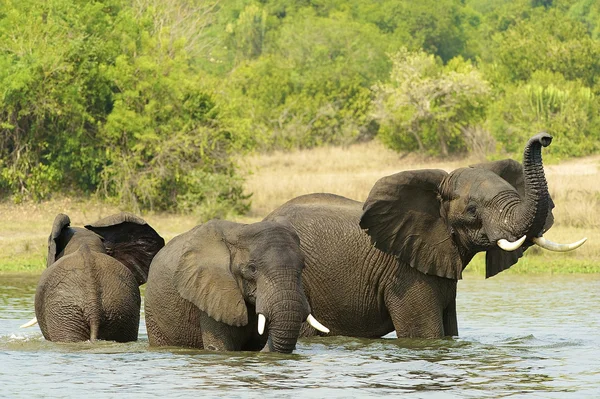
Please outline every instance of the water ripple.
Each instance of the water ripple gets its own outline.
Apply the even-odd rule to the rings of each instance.
[[[0,381],[2,397],[110,397],[124,394],[139,397],[182,397],[199,396],[237,398],[294,397],[378,397],[384,395],[400,395],[407,398],[567,398],[600,397],[600,320],[589,315],[596,310],[600,277],[561,276],[561,283],[552,280],[509,276],[487,280],[462,281],[459,285],[459,321],[461,334],[459,338],[431,340],[395,339],[393,334],[385,338],[373,340],[342,337],[322,337],[300,340],[295,353],[290,355],[239,352],[219,353],[180,348],[149,348],[143,321],[138,342],[128,343],[105,342],[62,344],[45,341],[37,327],[21,331],[18,327],[32,316],[32,284],[21,286],[13,281],[8,290],[0,288]]]

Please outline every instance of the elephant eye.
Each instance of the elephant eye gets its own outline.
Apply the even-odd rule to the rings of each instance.
[[[469,204],[466,209],[466,213],[471,216],[473,216],[477,214],[477,208],[475,204]]]
[[[257,270],[256,265],[251,263],[252,264],[248,264],[247,269],[249,272],[253,274],[256,273]]]

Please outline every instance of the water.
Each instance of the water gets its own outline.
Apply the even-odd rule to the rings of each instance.
[[[319,338],[300,341],[293,355],[254,353],[215,353],[184,349],[152,349],[148,347],[145,325],[142,320],[139,342],[120,344],[109,342],[58,344],[45,341],[37,326],[23,331],[17,327],[33,317],[33,300],[37,278],[25,277],[0,277],[0,397],[113,397],[119,395],[134,395],[138,397],[308,397],[323,398],[397,396],[405,398],[600,398],[600,275],[530,276],[499,276],[486,280],[470,276],[459,283],[458,307],[460,338],[437,340],[399,340],[387,338],[370,340],[341,337]]]

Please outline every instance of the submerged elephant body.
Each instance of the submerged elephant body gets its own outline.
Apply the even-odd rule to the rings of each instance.
[[[156,346],[179,346],[218,350],[261,350],[266,344],[266,350],[288,353],[293,351],[303,322],[309,318],[310,309],[303,290],[301,276],[304,261],[296,234],[279,223],[263,222],[247,225],[215,220],[199,226],[171,240],[156,256],[151,267],[145,298],[145,316],[150,344]]]
[[[422,273],[406,264],[398,262],[395,256],[383,252],[371,245],[370,239],[359,226],[363,203],[332,194],[309,194],[290,201],[269,216],[277,220],[283,216],[292,224],[301,237],[301,248],[305,255],[306,266],[303,272],[303,283],[313,314],[331,330],[330,334],[370,338],[380,337],[395,330],[399,336],[418,337],[434,337],[446,335],[457,335],[455,303],[457,281]],[[315,335],[315,330],[306,328],[305,335]]]
[[[553,224],[553,204],[548,191],[541,161],[541,148],[550,144],[551,137],[543,133],[531,139],[525,148],[523,165],[511,160],[492,162],[459,169],[450,173],[440,170],[419,170],[402,172],[380,179],[373,187],[365,204],[332,194],[311,194],[292,199],[264,219],[290,223],[299,235],[306,262],[303,278],[306,292],[314,314],[330,328],[332,334],[365,337],[379,337],[395,330],[399,337],[437,337],[457,335],[456,300],[456,287],[464,269],[476,253],[486,251],[486,276],[490,277],[515,264],[529,245],[545,243],[542,235]],[[309,329],[305,333],[309,335],[316,333]]]
[[[195,348],[241,350],[260,350],[266,344],[266,337],[259,336],[257,332],[257,318],[250,318],[249,323],[244,326],[232,326],[226,323],[217,322],[193,303],[183,298],[178,291],[175,281],[175,272],[188,241],[188,237],[184,234],[173,238],[156,257],[155,262],[151,270],[145,296],[145,316],[150,346],[178,346]],[[207,324],[212,324],[212,330]],[[252,313],[250,308],[247,313]]]
[[[139,288],[146,280],[149,265],[152,258],[164,244],[164,240],[143,220],[131,214],[122,213],[110,216],[84,228],[70,227],[69,217],[61,214],[56,217],[49,240],[48,266],[39,279],[35,299],[36,319],[45,338],[57,342],[73,342],[100,339],[124,342],[137,340],[141,301]]]

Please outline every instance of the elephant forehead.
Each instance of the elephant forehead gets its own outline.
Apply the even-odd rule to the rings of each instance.
[[[259,243],[270,243],[273,245],[288,243],[293,243],[297,241],[295,233],[278,223],[265,221],[262,222],[251,224],[244,226],[240,238]]]
[[[451,185],[455,194],[460,197],[467,197],[490,198],[494,197],[497,193],[509,190],[517,192],[513,186],[498,175],[488,170],[483,169],[463,168],[450,175]]]

